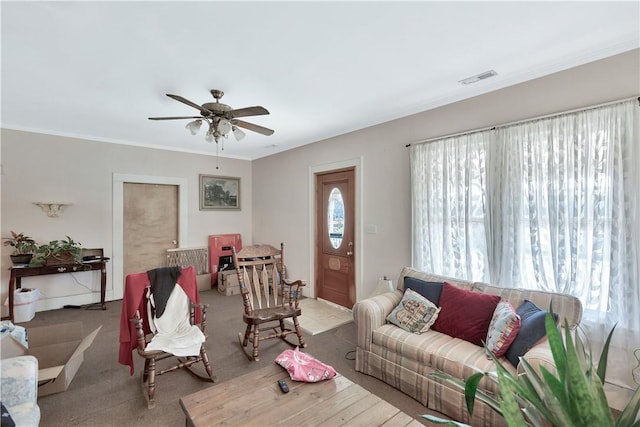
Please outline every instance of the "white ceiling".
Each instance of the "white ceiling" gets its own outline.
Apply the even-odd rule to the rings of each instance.
[[[187,121],[149,121],[148,116],[188,116],[198,112],[164,95],[178,94],[198,104],[213,101],[209,89],[224,90],[223,102],[237,108],[262,104],[272,114],[245,119],[276,131],[269,137],[247,131],[247,137],[238,143],[231,136],[224,146],[224,156],[254,159],[401,117],[640,47],[640,2],[478,2],[241,2],[21,2],[1,2],[1,127],[104,141],[215,155],[215,144],[206,143],[203,134],[191,136],[184,127]],[[499,76],[465,87],[457,81],[494,68]]]

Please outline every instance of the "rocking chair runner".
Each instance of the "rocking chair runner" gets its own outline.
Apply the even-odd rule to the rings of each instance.
[[[297,318],[302,313],[298,303],[305,282],[298,280],[292,282],[285,280],[284,246],[282,242],[279,250],[269,245],[261,245],[247,246],[238,252],[233,248],[233,258],[243,299],[244,312],[243,319],[247,326],[244,334],[238,334],[241,347],[250,360],[259,361],[259,343],[264,340],[274,338],[279,338],[293,346],[306,347],[305,342]],[[291,317],[294,329],[286,328],[284,320]],[[291,334],[296,334],[298,339],[298,345],[286,338]],[[265,336],[261,335],[262,324],[267,329],[273,330]],[[251,355],[247,350],[248,341],[251,341],[253,349]]]
[[[193,266],[182,269],[177,282],[173,279],[173,284],[168,283],[166,293],[166,305],[160,302],[159,289],[155,288],[154,292],[150,291],[150,280],[146,272],[127,276],[125,285],[126,295],[142,293],[141,297],[136,297],[137,305],[128,307],[130,311],[135,307],[135,316],[129,319],[131,326],[136,330],[131,330],[129,340],[134,341],[134,332],[137,352],[145,361],[144,368],[141,377],[143,392],[149,409],[155,407],[155,378],[160,375],[183,368],[202,380],[214,382],[214,376],[204,347],[207,305],[199,304],[198,289]],[[157,362],[175,356],[178,363],[158,371]],[[197,373],[191,367],[201,361],[207,373]],[[154,273],[166,273],[169,269],[155,269]],[[123,302],[123,317],[127,305]],[[121,334],[121,364],[123,352]],[[129,343],[130,349],[134,342]],[[181,271],[176,266],[175,271]],[[131,366],[133,374],[133,360]]]

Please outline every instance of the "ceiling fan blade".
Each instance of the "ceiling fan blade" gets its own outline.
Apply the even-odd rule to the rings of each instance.
[[[238,109],[232,110],[230,113],[231,117],[241,117],[261,115],[265,115],[270,114],[268,110],[261,106],[254,106]]]
[[[167,120],[186,119],[202,119],[202,116],[177,116],[173,117],[150,117],[147,119],[152,120]]]
[[[258,125],[243,121],[235,119],[231,120],[231,124],[265,135],[269,136],[273,134],[275,131]]]
[[[214,113],[211,111],[201,106],[178,95],[169,94],[165,94],[169,97],[180,102],[197,109],[203,113],[203,115],[210,115]]]

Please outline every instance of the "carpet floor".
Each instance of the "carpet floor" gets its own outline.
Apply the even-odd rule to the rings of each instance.
[[[85,332],[93,331],[99,325],[103,326],[91,347],[85,351],[83,363],[67,391],[38,398],[41,411],[41,426],[183,426],[186,420],[179,404],[180,397],[211,386],[182,371],[171,372],[156,378],[156,407],[148,410],[141,389],[139,375],[143,365],[142,359],[135,353],[136,373],[130,377],[128,367],[118,364],[120,301],[107,302],[107,310],[65,309],[38,312],[32,321],[20,324],[27,327],[76,321],[82,321]],[[240,295],[224,296],[214,290],[201,292],[201,301],[210,305],[206,330],[207,339],[206,347],[218,384],[272,363],[276,356],[289,346],[279,340],[270,340],[260,343],[260,362],[250,362],[239,348],[237,334],[245,329],[242,317],[242,301]],[[305,336],[307,347],[304,351],[329,364],[346,377],[427,425],[427,421],[418,417],[421,413],[439,414],[428,410],[418,402],[375,378],[356,372],[354,366],[356,335],[355,324],[351,321],[324,332]]]

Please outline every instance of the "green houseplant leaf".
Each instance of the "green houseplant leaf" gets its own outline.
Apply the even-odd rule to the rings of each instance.
[[[490,407],[495,411],[501,414],[499,403],[495,398],[495,397],[479,389],[473,390],[469,389],[469,393],[473,393],[473,397],[488,405]],[[435,372],[427,375],[430,377],[438,379],[442,381],[453,385],[453,386],[462,390],[465,390],[465,381],[456,378],[446,374]],[[488,376],[489,378],[494,379],[489,373],[481,373],[485,376]]]
[[[468,378],[465,384],[465,396],[467,408],[470,415],[472,417],[474,408],[475,398],[479,382],[484,378],[485,374],[480,372],[474,374]]]
[[[518,425],[522,426],[527,424],[520,410],[520,407],[515,397],[517,388],[512,380],[513,376],[502,365],[497,363],[498,380],[500,387],[499,392],[501,400],[500,401],[500,408],[505,419],[509,425]]]
[[[486,376],[496,379],[487,372],[476,372],[465,381],[453,378],[446,374],[437,373],[428,374],[429,377],[446,382],[464,392],[468,411],[472,416],[474,405],[473,400],[478,399],[503,416],[509,426],[524,426],[522,425],[569,427],[595,426],[640,427],[640,420],[636,420],[640,411],[640,388],[636,388],[633,396],[614,423],[613,417],[603,388],[609,347],[615,327],[609,332],[596,370],[590,348],[584,344],[578,332],[574,338],[568,324],[565,319],[564,337],[557,325],[550,309],[545,318],[545,326],[555,367],[555,373],[541,365],[537,370],[523,358],[520,358],[520,364],[525,373],[521,375],[514,375],[487,349],[496,366],[499,396],[491,395],[478,388],[481,379]]]
[[[607,365],[609,348],[612,337],[614,332],[617,325],[614,325],[607,337],[607,338],[603,347],[602,355],[601,355],[597,370],[598,377],[599,377],[601,382],[604,383],[606,374]]]
[[[37,245],[35,241],[31,237],[23,235],[25,233],[17,233],[11,230],[11,237],[3,238],[4,242],[3,243],[4,246],[10,246],[14,248],[14,251],[12,255],[18,255],[33,254],[37,249]]]
[[[62,260],[65,254],[69,254],[73,263],[80,264],[82,261],[82,247],[80,242],[77,242],[67,235],[65,240],[52,240],[47,244],[39,245],[30,263],[31,266],[38,266],[46,264],[48,259],[52,259]]]
[[[569,401],[572,407],[572,417],[576,420],[578,425],[597,425],[602,426],[613,425],[613,422],[608,404],[604,409],[594,394],[589,385],[589,381],[587,377],[587,372],[593,370],[593,366],[584,366],[584,362],[580,362],[568,325],[565,331],[566,365],[566,376],[564,379],[567,384],[567,388],[569,392]]]
[[[629,402],[625,407],[616,421],[615,425],[619,427],[626,426],[640,426],[640,421],[634,421],[638,416],[640,409],[640,388],[636,388],[635,392]]]

